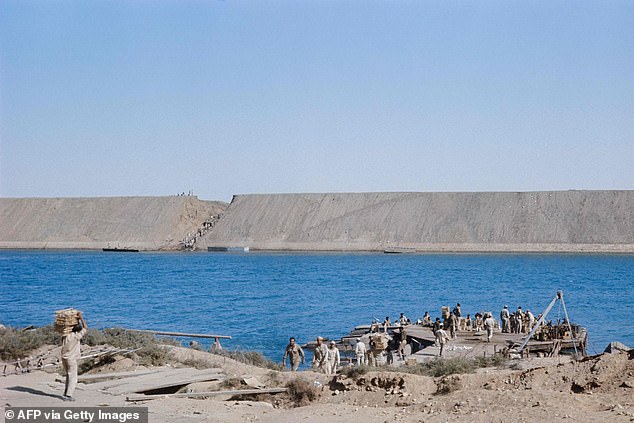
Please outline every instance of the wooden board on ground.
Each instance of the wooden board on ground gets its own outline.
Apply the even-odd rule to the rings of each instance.
[[[148,373],[144,372],[140,372],[134,376],[130,376],[129,378],[117,379],[110,380],[100,381],[94,383],[90,383],[90,388],[98,390],[106,390],[123,385],[124,384],[130,383],[130,381],[138,377],[156,375],[165,374],[170,372],[174,370],[173,368],[164,368],[162,367],[160,368],[151,369]]]
[[[164,398],[184,398],[207,397],[222,395],[242,395],[265,394],[271,394],[287,392],[287,388],[269,388],[265,389],[256,389],[234,390],[216,391],[193,393],[181,393],[158,395],[131,395],[126,398],[127,401],[145,401]]]
[[[117,372],[85,374],[78,377],[78,382],[88,382],[112,379],[123,379],[125,378],[141,376],[149,374],[155,374],[160,371],[165,369],[157,368],[159,369],[153,369],[139,370],[137,371],[133,370]],[[218,373],[222,372],[222,368],[214,368]],[[168,372],[173,369],[167,369]],[[211,368],[206,370],[212,370]]]
[[[141,376],[139,378],[125,379],[123,383],[103,391],[114,395],[118,395],[132,393],[139,393],[147,391],[187,385],[192,383],[224,379],[224,375],[220,373],[215,369],[208,371],[187,368],[181,369],[173,369],[172,371],[162,372],[160,374]]]
[[[153,390],[182,386],[192,383],[216,380],[222,380],[226,377],[220,373],[218,369],[198,370],[193,368],[182,368],[178,369],[162,368],[153,373],[136,376],[123,379],[112,380],[104,382],[100,382],[90,385],[103,392],[115,395],[133,393],[138,393]]]

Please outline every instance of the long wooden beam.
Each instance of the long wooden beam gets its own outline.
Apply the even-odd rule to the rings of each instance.
[[[164,331],[148,330],[130,329],[124,328],[124,330],[145,333],[153,334],[158,335],[172,336],[183,337],[202,338],[219,339],[230,339],[233,337],[226,335],[200,334],[188,333],[174,332]]]
[[[154,369],[136,371],[126,371],[106,373],[86,374],[78,376],[78,382],[93,381],[101,379],[119,379],[142,376],[151,374],[155,374],[166,371],[163,369]],[[223,369],[217,368],[219,373]]]
[[[256,389],[234,390],[216,391],[192,393],[159,394],[151,395],[131,395],[126,397],[126,401],[145,401],[164,398],[191,398],[203,396],[203,397],[221,395],[237,395],[260,394],[266,393],[271,394],[287,392],[288,388],[268,388],[264,389]]]

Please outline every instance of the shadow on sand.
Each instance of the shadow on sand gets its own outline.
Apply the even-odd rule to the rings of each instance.
[[[12,386],[14,387],[9,387],[5,389],[20,392],[31,393],[29,394],[44,396],[58,399],[63,400],[63,396],[62,395],[52,394],[28,387],[18,386]]]

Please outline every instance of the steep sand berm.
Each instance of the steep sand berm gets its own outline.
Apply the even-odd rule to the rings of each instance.
[[[634,191],[557,191],[549,192],[411,193],[352,193],[236,195],[214,229],[199,240],[197,248],[202,249],[208,246],[235,247],[248,246],[252,249],[275,250],[340,250],[379,251],[389,249],[412,249],[418,251],[494,252],[498,251],[539,252],[634,252]]]
[[[163,197],[110,197],[86,198],[0,198],[0,248],[100,249],[106,247],[129,248],[143,250],[167,250],[178,249],[189,233],[194,234],[205,221],[222,213],[226,207],[226,203],[203,201],[193,196],[167,196]]]

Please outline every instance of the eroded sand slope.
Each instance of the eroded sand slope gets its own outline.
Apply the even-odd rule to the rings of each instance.
[[[412,193],[355,193],[236,195],[218,225],[198,243],[202,246],[248,246],[253,249],[288,250],[358,250],[413,249],[421,251],[553,251],[634,252],[634,191],[558,191],[550,192]]]
[[[204,222],[222,213],[226,207],[226,203],[202,201],[193,196],[168,196],[164,197],[109,197],[87,198],[6,198],[0,199],[0,248],[44,248],[99,249],[106,247],[132,248],[142,250],[178,249],[187,235],[195,233]]]

